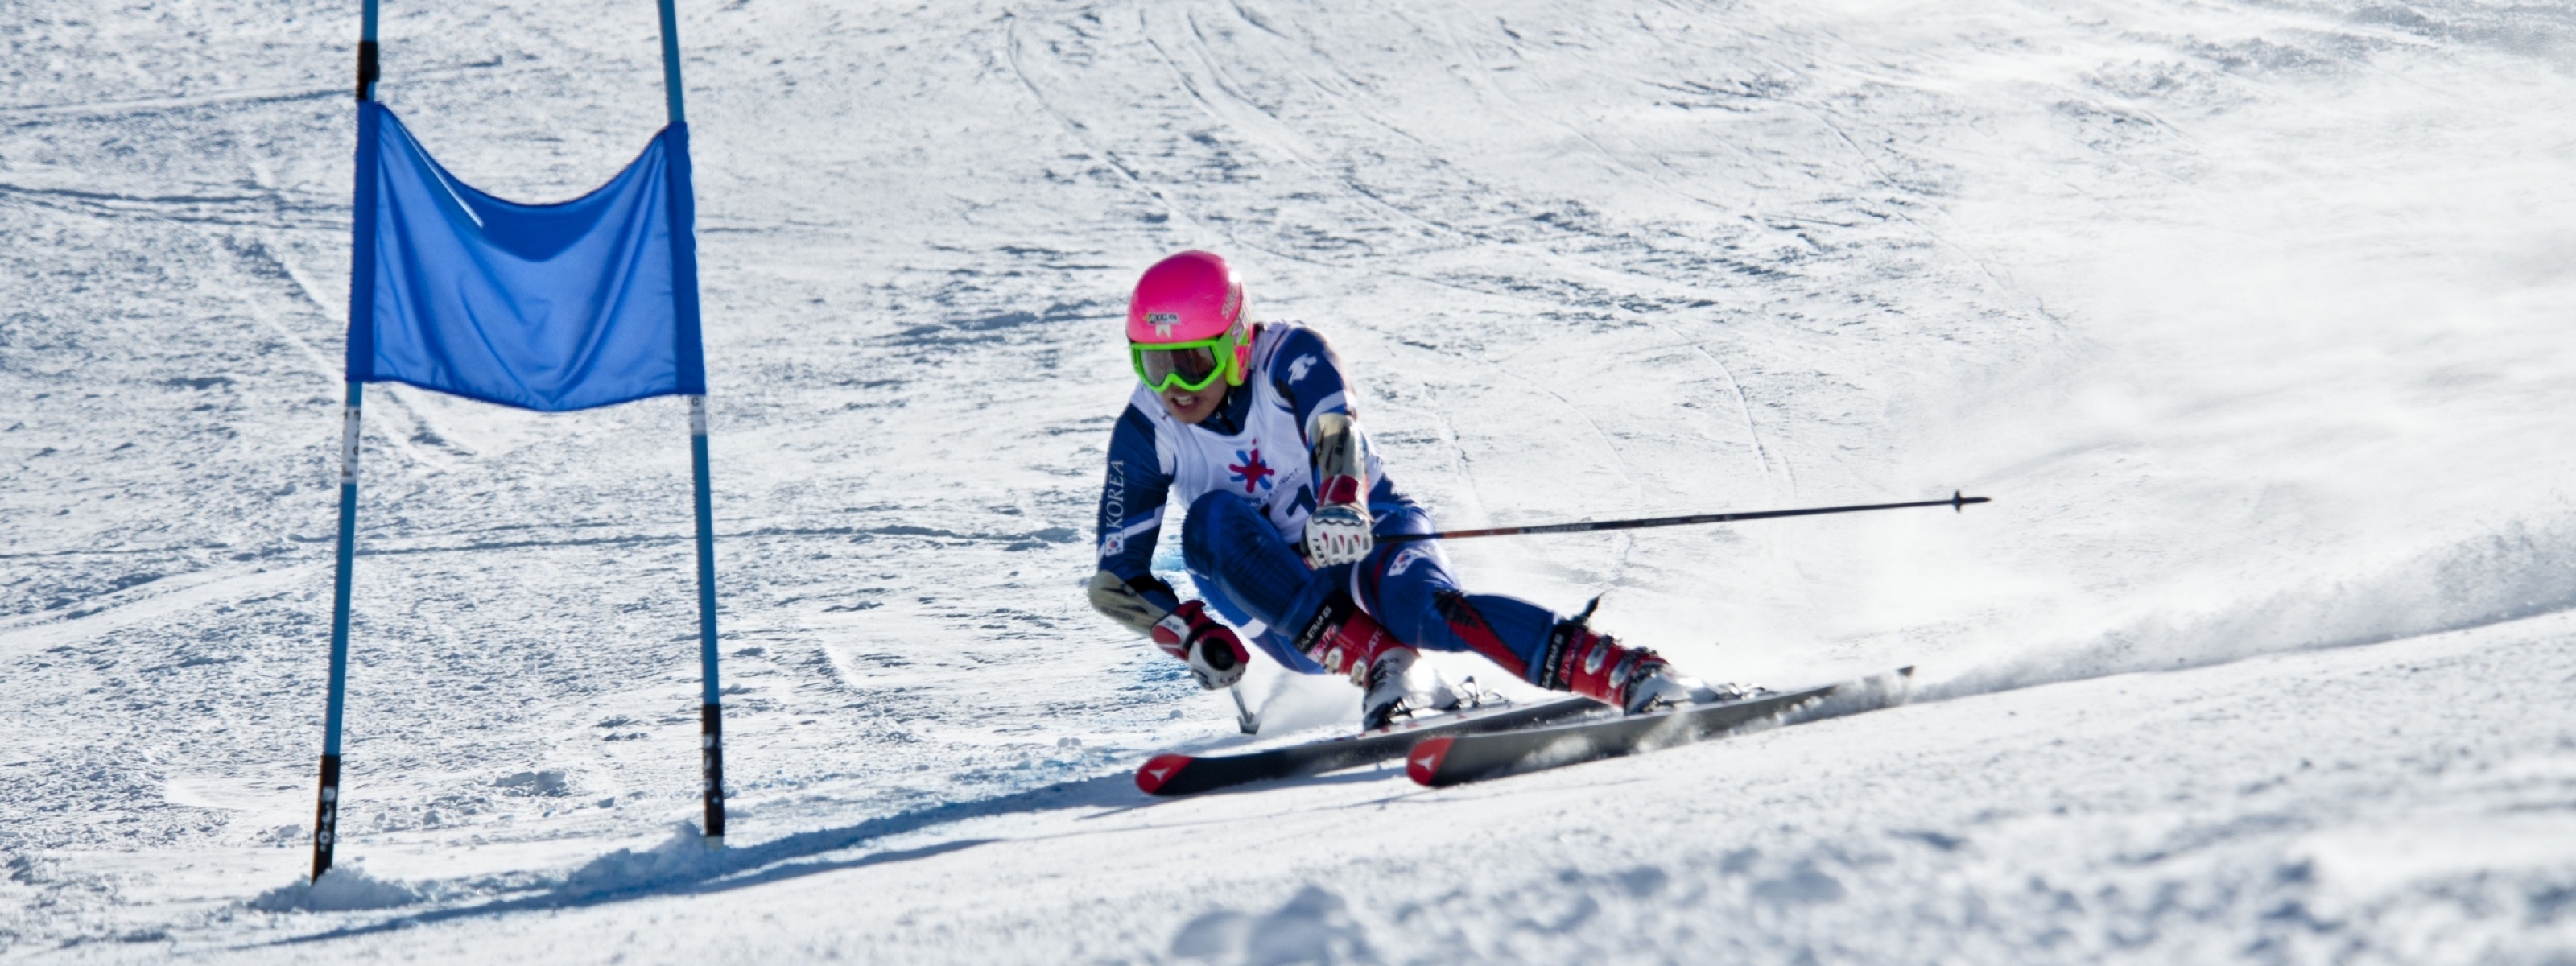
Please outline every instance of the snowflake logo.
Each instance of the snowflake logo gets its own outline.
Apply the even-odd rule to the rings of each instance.
[[[1239,450],[1234,454],[1239,463],[1227,465],[1234,481],[1242,483],[1248,496],[1273,486],[1272,476],[1277,472],[1263,462],[1257,444],[1249,450]]]

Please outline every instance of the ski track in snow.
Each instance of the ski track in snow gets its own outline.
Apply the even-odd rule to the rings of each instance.
[[[386,385],[368,390],[340,873],[305,888],[328,637],[352,131],[346,88],[356,11],[226,0],[184,6],[21,4],[0,48],[0,349],[0,958],[46,961],[478,960],[1140,962],[2564,962],[2576,954],[2576,733],[2563,709],[2576,678],[2576,465],[2559,420],[2576,400],[2576,357],[2560,330],[2576,295],[2576,15],[2475,3],[1450,3],[1398,8],[1283,0],[900,6],[682,2],[709,347],[732,835],[721,853],[697,844],[695,602],[684,407],[674,400],[537,416]],[[1181,247],[1217,248],[1248,272],[1255,315],[1311,323],[1337,344],[1394,473],[1450,527],[1983,493],[1978,509],[1450,545],[1469,585],[1572,610],[1607,590],[1598,624],[1706,674],[1785,686],[1919,663],[1912,706],[1432,793],[1376,768],[1167,803],[1136,794],[1129,772],[1153,751],[1241,747],[1230,706],[1083,604],[1100,460],[1129,376],[1114,333],[1134,272]],[[460,176],[508,198],[568,198],[618,170],[664,119],[652,7],[394,6],[385,9],[383,97]],[[1255,667],[1275,737],[1350,727],[1350,689]]]

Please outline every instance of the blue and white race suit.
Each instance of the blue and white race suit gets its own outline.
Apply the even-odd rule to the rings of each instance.
[[[1212,607],[1236,625],[1263,624],[1253,642],[1284,666],[1305,673],[1324,673],[1322,666],[1294,649],[1284,628],[1302,627],[1336,590],[1343,592],[1399,640],[1420,649],[1477,652],[1534,683],[1556,614],[1516,598],[1461,592],[1436,542],[1380,543],[1358,562],[1311,569],[1296,548],[1315,503],[1310,449],[1317,416],[1335,412],[1357,417],[1354,396],[1329,345],[1311,330],[1278,322],[1256,326],[1250,371],[1210,416],[1194,426],[1172,418],[1152,391],[1138,384],[1113,430],[1097,525],[1099,565],[1167,611],[1179,606],[1178,597],[1150,584],[1150,565],[1169,501],[1176,496],[1188,506],[1182,538],[1186,567]],[[1433,532],[1430,515],[1398,490],[1375,453],[1367,455],[1369,511],[1378,534]]]

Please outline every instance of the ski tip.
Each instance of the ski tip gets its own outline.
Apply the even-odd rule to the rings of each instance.
[[[1428,787],[1433,785],[1433,780],[1453,743],[1453,737],[1433,737],[1416,744],[1408,755],[1406,762],[1407,775],[1416,783]]]
[[[1179,773],[1193,760],[1192,756],[1181,754],[1165,754],[1156,756],[1140,767],[1135,776],[1136,784],[1141,791],[1150,795],[1161,794],[1161,790],[1171,778]]]

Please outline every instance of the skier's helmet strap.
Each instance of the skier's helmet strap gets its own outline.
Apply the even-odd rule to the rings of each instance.
[[[1212,382],[1196,360],[1162,356],[1174,365],[1146,365],[1145,355],[1167,347],[1206,347],[1218,362],[1229,385],[1241,385],[1252,347],[1245,322],[1246,308],[1242,287],[1223,258],[1211,253],[1193,250],[1172,255],[1151,266],[1138,281],[1130,302],[1126,334],[1139,359],[1139,375],[1159,391],[1170,376],[1182,376],[1177,382]]]

